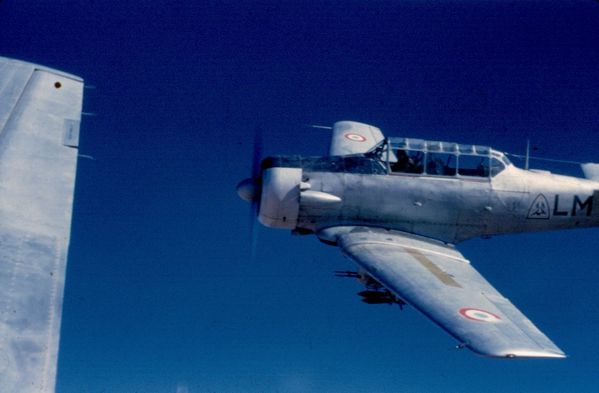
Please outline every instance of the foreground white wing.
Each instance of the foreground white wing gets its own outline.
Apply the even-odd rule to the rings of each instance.
[[[82,104],[83,83],[80,78],[33,64],[0,58],[0,392],[54,392],[55,384],[64,281],[69,240],[80,120]]]
[[[340,231],[337,240],[344,253],[359,264],[371,275],[402,299],[416,308],[453,336],[464,346],[483,356],[498,357],[539,357],[560,358],[566,355],[525,317],[513,304],[490,285],[470,264],[461,254],[451,246],[425,238],[417,238],[400,232],[364,227],[356,227]]]

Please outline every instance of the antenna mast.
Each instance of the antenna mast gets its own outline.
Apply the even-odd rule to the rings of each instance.
[[[527,139],[526,151],[525,162],[525,170],[528,170],[529,168],[530,149],[530,139]]]

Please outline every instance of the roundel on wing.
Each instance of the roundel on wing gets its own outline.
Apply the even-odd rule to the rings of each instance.
[[[460,315],[470,320],[482,322],[486,322],[495,323],[501,321],[501,318],[497,315],[493,313],[484,310],[473,308],[461,308],[459,311]]]

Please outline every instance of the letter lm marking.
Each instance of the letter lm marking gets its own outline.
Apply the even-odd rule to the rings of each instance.
[[[593,205],[593,197],[591,196],[587,197],[587,199],[583,202],[581,201],[577,195],[575,195],[574,198],[571,216],[576,216],[577,211],[577,207],[581,211],[586,208],[586,216],[591,216]]]
[[[559,202],[559,195],[556,194],[554,198],[554,204],[553,215],[556,216],[566,216],[568,215],[568,211],[562,211],[558,210]]]

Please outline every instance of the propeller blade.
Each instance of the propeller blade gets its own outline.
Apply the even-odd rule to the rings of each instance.
[[[261,179],[261,168],[260,168],[262,156],[262,130],[260,126],[256,126],[254,134],[253,152],[252,165],[252,179]]]
[[[259,223],[257,218],[259,206],[257,201],[253,201],[251,205],[250,216],[250,261],[254,263],[256,254],[258,237]]]
[[[251,263],[255,261],[257,247],[258,233],[259,228],[258,217],[260,205],[262,186],[262,176],[261,172],[262,150],[263,146],[262,137],[262,129],[258,124],[254,131],[253,151],[252,162],[252,181],[254,185],[253,196],[250,209],[250,246],[251,253],[250,257]]]

